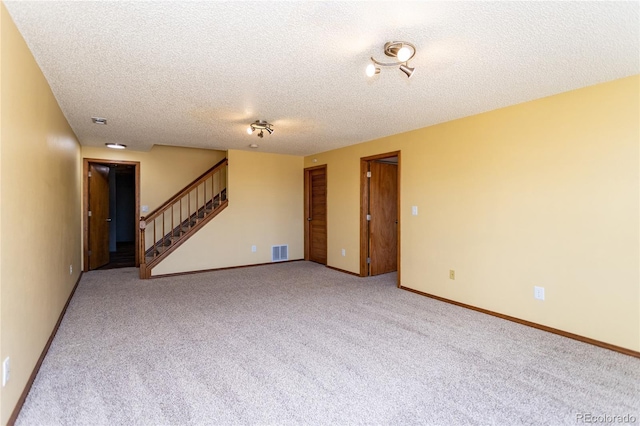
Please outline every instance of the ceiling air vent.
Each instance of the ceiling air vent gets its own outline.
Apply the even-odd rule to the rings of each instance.
[[[282,245],[280,246],[272,246],[272,260],[273,262],[284,261],[288,260],[288,245]]]
[[[91,119],[94,124],[98,124],[105,125],[107,124],[107,120],[106,118],[96,117],[92,117]]]

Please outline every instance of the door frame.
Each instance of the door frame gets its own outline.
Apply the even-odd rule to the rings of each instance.
[[[328,211],[326,208],[326,201],[328,198],[328,193],[327,164],[315,166],[304,169],[304,260],[309,262],[310,254],[310,223],[307,219],[309,216],[311,208],[311,199],[310,182],[311,184],[310,175],[313,170],[325,169],[325,173],[327,196],[325,199],[325,206],[326,216],[325,220],[327,237],[328,235]],[[327,242],[327,250],[328,248],[328,240]]]
[[[369,203],[369,178],[367,178],[368,164],[370,161],[379,160],[392,157],[398,157],[397,172],[397,212],[398,216],[397,233],[397,287],[401,288],[401,151],[395,151],[386,153],[360,158],[360,253],[360,276],[365,277],[369,276],[367,264],[369,235],[368,228],[367,214]]]
[[[83,241],[83,272],[89,272],[89,261],[88,257],[89,247],[89,226],[88,222],[89,200],[88,170],[90,162],[103,165],[130,165],[134,166],[135,194],[135,217],[136,223],[140,216],[140,162],[134,161],[112,160],[106,159],[84,158],[83,161]],[[139,233],[138,226],[136,226],[135,241],[135,267],[140,267],[139,250]]]

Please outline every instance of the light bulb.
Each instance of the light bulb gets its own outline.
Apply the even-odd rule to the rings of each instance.
[[[407,61],[411,56],[411,49],[405,46],[404,46],[400,49],[399,49],[396,56],[397,56],[398,61],[403,62]]]
[[[366,67],[366,75],[369,77],[373,77],[376,73],[376,68],[374,64],[372,63]]]
[[[250,125],[246,130],[249,135],[251,135],[253,131],[253,130]]]

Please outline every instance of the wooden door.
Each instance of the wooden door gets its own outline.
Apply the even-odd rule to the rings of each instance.
[[[397,267],[397,225],[398,221],[397,206],[397,165],[371,161],[370,166],[371,176],[369,182],[369,209],[370,213],[369,232],[370,275],[376,275],[396,271]]]
[[[92,270],[101,267],[109,262],[109,167],[99,164],[89,163],[89,206],[90,216],[88,217],[89,227],[89,269]]]
[[[327,265],[327,210],[326,205],[327,189],[326,166],[309,169],[305,170],[305,196],[306,204],[305,209],[307,225],[305,229],[305,259]]]

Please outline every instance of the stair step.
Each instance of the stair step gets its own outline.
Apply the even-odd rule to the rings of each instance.
[[[180,241],[186,238],[195,231],[193,229],[200,226],[202,221],[208,220],[213,213],[214,216],[217,212],[227,200],[226,193],[222,193],[205,203],[200,205],[196,210],[191,212],[183,221],[178,223],[177,227],[168,230],[164,237],[160,236],[156,243],[145,251],[144,258],[147,263],[155,262],[159,261],[158,257],[163,257],[162,255],[170,250]]]

